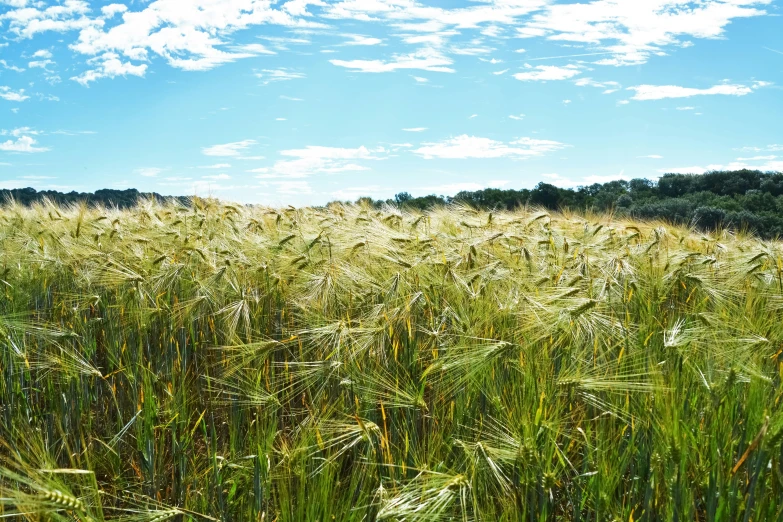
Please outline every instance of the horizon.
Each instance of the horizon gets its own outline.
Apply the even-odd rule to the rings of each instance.
[[[664,173],[702,173],[713,170],[783,171],[783,136],[777,116],[783,111],[783,33],[780,29],[781,0],[647,0],[548,1],[544,0],[419,1],[403,0],[177,1],[127,2],[0,0],[0,189],[26,188],[82,192],[128,188],[174,196],[193,194],[246,203],[305,206],[364,197],[387,199],[402,191],[418,196],[495,188],[531,189],[539,182],[570,188],[621,179],[656,179]]]

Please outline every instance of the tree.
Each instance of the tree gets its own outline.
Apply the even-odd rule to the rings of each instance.
[[[547,183],[541,182],[531,191],[531,202],[534,204],[543,206],[546,208],[554,210],[558,208],[561,199],[560,190],[558,187]]]

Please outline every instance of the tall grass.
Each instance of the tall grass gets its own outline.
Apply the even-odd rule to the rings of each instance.
[[[536,211],[488,213],[456,206],[424,213],[337,205],[324,209],[238,207],[195,198],[191,206],[147,201],[130,210],[5,204],[0,218],[0,515],[20,520],[429,521],[781,520],[783,516],[783,244],[729,232],[704,233],[657,223],[637,223],[606,216],[559,215]]]

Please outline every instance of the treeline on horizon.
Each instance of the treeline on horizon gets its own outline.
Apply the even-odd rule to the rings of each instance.
[[[65,193],[54,190],[48,190],[38,191],[32,187],[14,189],[0,189],[0,204],[11,200],[26,206],[48,200],[58,205],[66,205],[80,203],[109,207],[116,207],[122,209],[133,207],[142,199],[153,199],[164,200],[175,199],[189,206],[190,197],[180,197],[166,196],[153,192],[141,192],[136,189],[126,189],[122,190],[112,189],[100,189],[93,193],[72,191]]]
[[[511,210],[524,206],[539,206],[552,210],[568,209],[580,211],[613,212],[617,215],[646,220],[658,219],[677,224],[691,225],[706,230],[724,228],[746,229],[766,238],[783,237],[783,173],[752,170],[714,171],[699,175],[691,174],[665,174],[656,181],[644,179],[620,180],[583,186],[572,189],[541,182],[532,189],[499,189],[491,188],[475,191],[462,191],[454,196],[434,195],[415,197],[406,192],[398,193],[393,199],[379,200],[360,198],[356,201],[379,207],[385,204],[425,210],[434,206],[458,203],[486,210]],[[157,193],[141,192],[135,189],[120,190],[104,189],[91,193],[46,191],[24,188],[0,190],[0,197],[4,202],[11,198],[18,203],[28,205],[48,199],[57,204],[68,204],[84,202],[88,204],[128,208],[144,198],[169,199]],[[180,202],[187,205],[191,199],[185,197],[176,197]]]
[[[702,174],[665,174],[656,181],[644,179],[620,180],[577,187],[576,189],[562,188],[542,182],[532,189],[501,189],[491,188],[475,191],[462,191],[452,197],[433,195],[414,197],[405,192],[396,195],[394,199],[382,201],[362,198],[375,206],[387,204],[423,209],[439,204],[460,203],[480,209],[497,209],[510,210],[522,206],[540,206],[552,210],[568,209],[584,211],[609,212],[642,220],[664,220],[673,224],[690,225],[706,230],[729,228],[751,231],[765,238],[783,237],[783,172],[766,172],[745,169],[734,171],[715,171]]]

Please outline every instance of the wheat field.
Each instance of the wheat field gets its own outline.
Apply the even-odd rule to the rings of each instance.
[[[0,518],[36,521],[532,521],[775,521],[783,519],[783,244],[732,231],[703,232],[656,223],[631,222],[608,215],[552,214],[535,209],[490,213],[454,205],[425,212],[335,204],[325,208],[281,209],[237,206],[195,197],[189,205],[145,200],[131,210],[6,203],[0,210]]]

